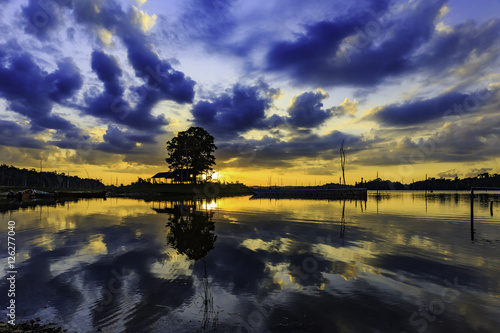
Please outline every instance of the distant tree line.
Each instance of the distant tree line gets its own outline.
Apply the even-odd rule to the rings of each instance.
[[[0,167],[0,186],[18,186],[30,188],[31,187],[71,188],[74,189],[104,189],[104,185],[99,179],[83,179],[76,176],[69,176],[64,173],[57,173],[57,171],[49,172],[39,172],[34,169],[22,169],[2,164]]]
[[[417,181],[409,184],[403,184],[400,182],[394,182],[387,180],[383,180],[379,178],[373,180],[356,183],[356,187],[363,187],[369,190],[470,190],[471,187],[500,187],[500,175],[496,174],[482,173],[475,177],[472,177],[460,179],[457,176],[455,179],[437,178],[429,178],[426,180]]]
[[[131,185],[138,185],[153,184],[152,179],[150,178],[144,179],[140,177],[138,177],[138,179],[136,182],[132,182]]]

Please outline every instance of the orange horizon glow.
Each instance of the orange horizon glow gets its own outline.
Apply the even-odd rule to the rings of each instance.
[[[215,179],[223,183],[234,183],[238,182],[250,186],[312,186],[340,182],[342,175],[339,163],[337,173],[330,175],[309,175],[300,173],[300,170],[275,169],[263,169],[250,171],[243,169],[219,169],[215,165]],[[377,174],[383,180],[397,181],[406,184],[432,177],[439,178],[438,174],[444,170],[456,168],[456,164],[431,164],[392,166],[367,166],[349,170],[349,163],[347,162],[345,175],[346,179],[346,184],[353,185],[357,182],[364,181],[369,181],[377,178]],[[124,170],[112,170],[106,166],[84,165],[69,165],[62,169],[48,165],[43,167],[43,172],[63,172],[67,175],[83,178],[98,179],[105,185],[125,186],[137,181],[138,178],[147,179],[159,172],[167,172],[170,168],[165,163],[165,167],[153,166],[149,168],[141,168],[141,171],[136,173],[132,171],[128,172]],[[33,166],[13,165],[19,168],[33,169]],[[495,168],[490,173],[496,173]],[[35,170],[40,171],[39,165]]]

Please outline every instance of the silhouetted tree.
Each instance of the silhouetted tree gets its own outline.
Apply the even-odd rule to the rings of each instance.
[[[214,142],[214,137],[201,127],[190,127],[188,130],[179,132],[177,136],[167,142],[167,151],[169,155],[166,160],[172,170],[191,169],[194,175],[197,175],[212,170],[212,166],[215,165],[215,158],[212,154],[217,148]]]

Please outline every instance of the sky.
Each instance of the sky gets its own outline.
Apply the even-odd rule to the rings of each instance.
[[[215,137],[217,170],[222,181],[239,181],[249,185],[309,185],[338,182],[341,175],[339,150],[343,142],[346,156],[346,183],[379,178],[407,183],[429,177],[466,177],[485,172],[500,173],[500,63],[500,0],[367,1],[227,0],[0,0],[0,163],[26,168],[34,168],[99,179],[106,184],[126,184],[168,170],[166,142],[191,126],[201,126]]]

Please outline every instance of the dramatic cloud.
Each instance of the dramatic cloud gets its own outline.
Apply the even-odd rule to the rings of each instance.
[[[45,40],[49,38],[51,33],[56,31],[63,26],[64,21],[62,12],[65,7],[71,7],[72,0],[43,1],[37,0],[29,0],[28,4],[22,7],[22,14],[24,19],[25,31],[26,32],[34,35],[41,40]]]
[[[233,44],[229,42],[238,27],[238,23],[230,12],[237,1],[233,0],[209,0],[195,1],[189,0],[183,2],[183,12],[176,24],[176,33],[187,35],[188,38],[203,42],[208,49],[220,52],[221,50],[239,53],[244,50],[248,50],[251,46],[240,43]]]
[[[210,101],[202,101],[197,103],[193,108],[191,112],[194,117],[194,124],[205,127],[209,132],[219,137],[224,138],[233,137],[240,133],[253,129],[262,129],[271,125],[266,120],[265,112],[272,106],[273,100],[278,91],[269,87],[264,84],[250,87],[238,85],[234,85],[232,89],[217,97]]]
[[[127,55],[135,71],[136,75],[145,81],[145,85],[140,87],[148,94],[149,98],[155,98],[158,100],[171,100],[180,103],[192,103],[194,96],[194,88],[195,82],[189,78],[185,77],[184,73],[174,70],[167,61],[159,59],[158,55],[151,50],[145,45],[144,36],[132,33],[123,37],[123,40],[127,47],[128,51]]]
[[[134,105],[124,97],[124,89],[119,82],[122,72],[117,60],[101,51],[94,51],[92,55],[92,68],[105,86],[105,90],[101,94],[95,95],[89,94],[86,98],[87,107],[84,112],[99,118],[110,120],[117,124],[125,125],[133,129],[147,130],[154,134],[163,133],[162,127],[168,123],[163,115],[153,116],[151,111],[161,100],[170,100],[180,104],[193,102],[195,81],[187,77],[181,72],[174,70],[167,61],[160,59],[157,53],[152,50],[144,31],[144,15],[135,10],[126,13],[115,3],[111,1],[100,5],[99,10],[95,10],[90,3],[79,3],[75,9],[75,16],[79,22],[90,25],[97,31],[105,29],[120,37],[126,48],[128,59],[134,70],[136,76],[145,82],[142,86],[130,87],[135,98]]]
[[[326,99],[330,96],[323,91],[319,90],[317,93],[309,92],[303,93],[293,98],[289,107],[288,110],[289,115],[288,122],[297,127],[302,127],[309,128],[318,126],[333,115],[332,109],[323,109],[323,105],[322,100]]]
[[[447,70],[454,71],[456,68],[466,64],[470,60],[481,67],[474,69],[477,71],[486,69],[497,61],[500,48],[500,19],[495,19],[479,25],[470,20],[439,32],[434,32],[433,37],[419,52],[414,58],[413,63],[416,68],[425,68],[431,71],[435,74]],[[487,61],[481,62],[481,58]],[[472,74],[464,71],[464,74]]]
[[[17,44],[2,45],[2,49],[9,51],[0,52],[0,96],[8,101],[9,109],[30,119],[33,131],[40,131],[47,128],[62,130],[71,130],[76,127],[67,120],[51,112],[55,103],[62,103],[82,87],[82,80],[78,67],[69,59],[64,59],[58,63],[58,68],[53,73],[48,73],[38,66],[30,54],[18,49]]]
[[[92,68],[96,73],[98,77],[104,84],[105,90],[100,94],[96,96],[88,95],[86,99],[87,105],[86,113],[102,119],[109,119],[116,123],[125,125],[135,129],[144,130],[149,130],[153,133],[162,133],[162,126],[167,124],[166,119],[162,116],[155,117],[151,115],[151,110],[158,100],[158,98],[153,99],[147,92],[143,92],[142,95],[138,95],[138,102],[134,109],[127,100],[123,97],[124,89],[120,83],[120,79],[122,71],[116,58],[108,55],[101,51],[94,51],[92,54]],[[137,94],[142,90],[136,90]]]
[[[148,16],[134,8],[127,12],[123,11],[119,4],[112,1],[104,3],[94,1],[78,2],[75,7],[74,14],[78,22],[91,26],[96,34],[104,30],[119,37],[126,47],[127,56],[137,76],[146,82],[140,89],[144,89],[149,97],[158,100],[172,100],[178,103],[192,103],[194,96],[194,88],[195,82],[180,72],[173,69],[169,62],[162,60],[152,48],[144,29],[144,24],[149,28],[151,24],[143,22]]]
[[[123,93],[123,89],[120,84],[119,80],[122,75],[122,71],[118,62],[116,58],[108,55],[101,51],[93,51],[92,56],[91,64],[92,68],[96,73],[99,79],[104,83],[106,92],[113,96],[121,96]]]
[[[237,85],[211,101],[202,101],[197,103],[191,111],[194,117],[195,124],[204,127],[221,139],[228,139],[253,129],[265,129],[270,130],[281,126],[301,130],[308,130],[319,126],[333,116],[340,116],[352,113],[356,105],[347,100],[339,106],[324,109],[322,101],[330,97],[327,93],[319,89],[315,92],[306,92],[293,97],[287,109],[288,116],[279,116],[275,114],[270,116],[266,115],[266,111],[273,105],[274,100],[279,94],[279,90],[270,88],[265,83],[252,87]]]
[[[25,32],[48,44],[59,37],[58,32],[73,18],[77,25],[68,29],[67,34],[74,41],[76,33],[85,32],[99,41],[101,49],[95,47],[90,56],[90,67],[104,87],[101,92],[97,86],[87,86],[83,98],[75,96],[84,83],[80,72],[71,59],[64,59],[57,64],[57,70],[47,73],[42,65],[46,59],[36,58],[14,42],[7,42],[0,50],[0,96],[6,100],[9,109],[29,118],[32,131],[40,132],[45,129],[55,129],[48,138],[48,144],[65,149],[72,149],[86,153],[96,150],[119,154],[136,153],[139,145],[156,143],[155,136],[166,132],[163,127],[169,123],[163,114],[153,115],[153,109],[160,102],[166,100],[181,104],[193,103],[195,82],[175,69],[154,50],[146,33],[154,26],[156,15],[150,16],[134,7],[125,9],[116,1],[71,1],[43,2],[30,0],[21,10]],[[91,115],[103,123],[111,122],[102,142],[83,134],[71,121],[51,112],[56,103],[68,107],[72,107],[86,115]],[[121,65],[118,57],[105,52],[113,36],[117,36],[123,46],[128,62]],[[15,123],[1,123],[5,128],[1,133],[8,135],[20,130]],[[34,147],[39,144],[36,140],[20,141],[16,145]],[[49,56],[61,52],[55,46],[46,50]],[[125,81],[124,77],[130,78],[129,65],[138,80]],[[13,145],[12,140],[3,139],[2,144]]]
[[[453,92],[435,98],[419,101],[412,101],[401,104],[390,105],[383,108],[374,115],[376,119],[386,125],[393,126],[410,126],[416,124],[422,123],[444,117],[446,110],[452,109],[455,104],[462,104],[467,95]]]
[[[498,145],[500,138],[500,118],[497,112],[487,110],[477,114],[467,114],[463,116],[451,117],[439,126],[425,126],[404,128],[405,136],[398,138],[383,128],[373,133],[378,138],[378,142],[362,154],[356,155],[352,162],[358,165],[419,165],[425,163],[463,163],[480,162],[484,163],[494,160],[500,156]],[[498,110],[499,103],[493,103],[487,109]]]
[[[391,77],[423,71],[442,72],[465,64],[471,56],[480,57],[491,52],[495,55],[484,65],[490,65],[498,56],[500,21],[496,20],[478,26],[472,21],[449,28],[450,32],[436,30],[436,21],[446,0],[438,1],[415,1],[405,6],[403,10],[398,11],[394,8],[380,11],[367,10],[360,14],[356,13],[332,20],[313,23],[305,27],[305,32],[295,39],[277,42],[271,47],[266,57],[268,70],[285,73],[295,80],[296,85],[317,84],[328,86],[346,86],[369,87],[380,83]]]
[[[338,158],[338,151],[343,141],[353,150],[360,150],[367,146],[370,142],[363,142],[360,136],[348,134],[338,131],[332,131],[331,133],[321,136],[314,134],[310,134],[303,136],[298,136],[286,141],[273,138],[267,136],[260,140],[247,140],[239,142],[225,143],[220,144],[217,154],[218,158],[229,161],[226,166],[244,168],[263,168],[290,167],[294,165],[294,161],[301,158],[312,159],[322,159],[329,160]]]
[[[426,140],[419,141],[419,147],[430,147],[435,149],[430,150],[427,158],[433,161],[448,162],[485,161],[500,156],[500,152],[498,149],[498,143],[500,139],[500,117],[498,115],[493,115],[474,117],[443,127],[434,133],[431,137]]]
[[[430,99],[422,100],[410,101],[400,104],[396,104],[383,107],[367,118],[373,118],[385,125],[390,126],[410,126],[435,120],[440,118],[443,122],[448,120],[453,116],[461,116],[474,112],[478,112],[480,108],[488,105],[496,101],[495,95],[497,90],[485,90],[471,94],[464,94],[456,92],[449,92]]]
[[[132,150],[138,146],[137,143],[153,144],[156,143],[153,136],[146,134],[140,134],[132,132],[120,130],[118,127],[110,125],[107,130],[103,137],[104,142],[97,145],[96,149],[104,151],[110,153],[115,153],[122,154],[131,153]]]
[[[31,137],[29,129],[22,126],[14,122],[8,121],[0,120],[0,145],[15,147],[31,148],[40,149],[44,149],[45,143],[42,141],[37,140]]]

